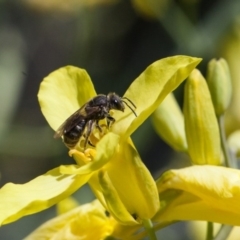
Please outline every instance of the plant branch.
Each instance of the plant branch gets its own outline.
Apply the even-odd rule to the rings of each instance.
[[[151,240],[157,240],[155,233],[155,231],[153,227],[152,221],[150,219],[146,219],[144,220],[143,221],[143,225],[146,231],[147,232],[150,239]]]

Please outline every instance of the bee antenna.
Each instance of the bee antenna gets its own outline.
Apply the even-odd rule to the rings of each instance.
[[[127,100],[131,103],[134,108],[136,108],[136,106],[130,99],[126,97],[122,97],[122,99],[126,99]],[[124,103],[130,108],[126,102]]]
[[[137,115],[133,108],[129,105],[126,101],[122,100],[134,114],[137,118]],[[129,102],[131,102],[134,107],[136,108],[136,107],[128,98]],[[127,99],[127,98],[126,97],[126,99]]]

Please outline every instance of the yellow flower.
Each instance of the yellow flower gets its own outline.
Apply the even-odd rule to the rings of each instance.
[[[116,221],[106,210],[100,203],[98,200],[95,200],[90,203],[85,204],[74,208],[48,221],[40,226],[27,236],[24,240],[30,240],[51,239],[74,239],[91,240],[93,239],[98,240],[105,239],[110,236],[117,239],[134,240],[138,240],[142,239],[147,234],[144,230],[140,224],[135,226],[123,225]],[[68,201],[73,201],[73,199],[66,199],[68,205],[69,205]],[[66,204],[65,200],[60,204],[64,205]],[[65,206],[62,207],[66,208]]]
[[[84,184],[88,182],[104,207],[108,210],[115,219],[124,224],[135,225],[139,224],[142,220],[151,218],[159,208],[159,200],[156,185],[148,170],[142,162],[134,146],[129,137],[157,107],[167,94],[174,90],[190,73],[201,60],[185,56],[177,56],[159,60],[151,65],[133,82],[124,95],[137,105],[137,118],[128,108],[123,112],[115,111],[112,116],[117,120],[105,135],[101,136],[95,130],[91,137],[91,141],[95,138],[96,148],[89,148],[82,152],[78,148],[70,150],[69,154],[76,160],[77,165],[61,166],[48,172],[25,184],[19,185],[10,183],[5,185],[0,191],[0,224],[8,223],[16,220],[23,216],[41,211],[59,202],[70,195]],[[51,127],[55,130],[73,113],[96,95],[91,81],[85,70],[75,67],[67,66],[53,72],[42,82],[38,96],[42,111]]]
[[[240,171],[238,170],[224,167],[207,165],[203,166],[194,166],[185,168],[178,170],[170,170],[164,173],[157,181],[158,188],[161,200],[161,209],[152,220],[157,221],[159,226],[182,220],[197,220],[221,223],[232,225],[240,225],[240,207],[239,203],[240,199]]]
[[[155,230],[162,228],[177,221],[185,221],[194,220],[207,221],[231,225],[240,225],[240,209],[239,205],[240,197],[240,171],[224,167],[204,165],[206,166],[194,166],[185,168],[178,170],[170,170],[164,173],[157,181],[157,185],[161,201],[161,208],[152,219]],[[33,232],[27,239],[31,239],[35,240],[39,239],[43,236],[49,238],[57,235],[61,239],[75,239],[68,236],[75,235],[76,239],[85,233],[85,239],[101,239],[101,236],[112,236],[120,239],[133,240],[143,239],[146,233],[142,228],[141,224],[131,225],[124,225],[115,220],[104,208],[98,201],[81,206],[46,223]],[[93,228],[96,229],[96,235],[90,235],[94,233]],[[71,226],[79,226],[76,228]]]
[[[48,221],[42,225],[25,238],[25,240],[55,239],[60,239],[65,240],[70,239],[75,240],[79,239],[86,240],[91,240],[93,239],[100,240],[112,234],[114,227],[114,223],[100,203],[96,200],[91,203],[86,204],[77,207],[72,210],[58,216]]]

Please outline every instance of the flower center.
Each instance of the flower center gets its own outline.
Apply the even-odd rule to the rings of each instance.
[[[74,154],[74,158],[76,162],[79,166],[82,166],[92,161],[93,161],[93,160],[96,155],[96,150],[94,149],[89,148],[87,149],[83,152],[79,151],[75,149],[73,149],[69,150],[69,156],[72,157],[73,157]]]

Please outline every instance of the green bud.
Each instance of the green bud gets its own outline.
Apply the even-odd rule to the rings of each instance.
[[[174,149],[178,151],[187,151],[187,145],[184,124],[183,114],[173,94],[171,93],[170,93],[159,106],[153,114],[152,117],[153,126],[160,137],[166,142]]]
[[[213,59],[209,62],[207,72],[207,81],[211,95],[216,114],[219,116],[223,114],[226,110],[229,105],[231,99],[232,91],[231,78],[229,68],[227,63],[225,59],[222,58],[218,60],[214,59]]]
[[[185,127],[186,135],[188,146],[189,154],[193,163],[196,164],[201,164],[220,165],[222,159],[220,139],[219,129],[210,94],[207,84],[204,78],[198,70],[194,69],[187,80],[185,85],[184,100],[184,110]]]

